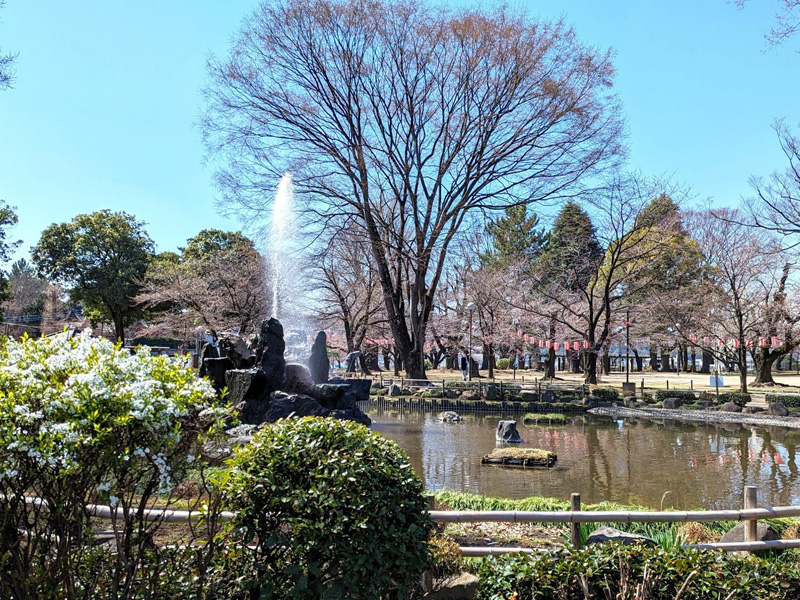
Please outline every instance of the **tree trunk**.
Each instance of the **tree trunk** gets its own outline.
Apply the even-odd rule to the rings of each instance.
[[[590,351],[584,352],[584,384],[597,384],[597,362],[598,356],[596,352]]]
[[[760,348],[751,354],[754,362],[755,372],[755,376],[754,385],[765,384],[771,384],[775,383],[772,374],[773,364],[784,356],[784,352],[780,350],[776,351],[771,351],[767,348]]]
[[[548,351],[547,356],[545,363],[545,378],[551,379],[555,377],[555,370],[556,356],[554,348],[551,347]]]
[[[491,342],[488,344],[483,344],[484,357],[484,361],[487,366],[488,372],[488,377],[493,379],[494,375],[495,364],[494,353],[494,348]]]
[[[713,356],[710,351],[702,350],[702,364],[699,372],[703,374],[711,374],[711,367],[713,363]]]
[[[671,352],[661,349],[661,359],[660,372],[668,372],[672,371],[670,363],[671,359]]]
[[[602,356],[602,375],[609,375],[611,371],[611,363],[610,356],[607,348]]]
[[[650,358],[649,369],[651,371],[658,371],[658,354],[656,350],[651,343],[651,347],[649,353]]]
[[[115,333],[116,340],[123,346],[125,342],[125,336],[123,316],[121,313],[114,313],[113,318]]]
[[[470,375],[473,379],[481,377],[479,370],[479,363],[475,359],[470,357],[469,361],[470,369]]]
[[[639,350],[633,349],[632,351],[634,355],[635,365],[635,369],[638,373],[643,371],[643,359],[640,355],[638,351]]]

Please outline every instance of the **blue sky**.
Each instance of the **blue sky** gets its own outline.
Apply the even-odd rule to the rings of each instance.
[[[67,221],[75,215],[104,208],[128,211],[148,223],[148,230],[160,250],[173,250],[201,229],[209,227],[236,229],[238,224],[223,219],[216,213],[211,173],[202,163],[203,150],[196,122],[203,102],[199,93],[205,79],[205,60],[209,53],[224,54],[242,19],[256,7],[258,0],[133,0],[64,2],[60,0],[9,0],[0,15],[0,49],[18,52],[16,88],[0,93],[0,197],[17,207],[20,222],[11,236],[24,241],[16,257],[26,256],[43,228],[54,222]],[[759,0],[741,11],[725,0],[626,1],[620,0],[530,0],[522,4],[533,14],[549,19],[564,17],[584,42],[616,51],[617,91],[622,101],[629,129],[630,166],[649,174],[671,174],[674,180],[690,186],[698,201],[709,199],[717,205],[736,205],[749,192],[748,177],[786,167],[770,124],[780,116],[796,127],[800,120],[800,38],[787,47],[766,50],[763,35],[772,23],[778,0]]]

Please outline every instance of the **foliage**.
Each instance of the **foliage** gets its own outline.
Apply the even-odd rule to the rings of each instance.
[[[501,370],[505,370],[509,369],[510,365],[510,359],[506,357],[504,357],[497,360],[496,365],[497,369]]]
[[[73,571],[92,570],[91,535],[86,504],[97,500],[119,508],[114,526],[116,558],[106,575],[116,585],[131,585],[152,546],[151,535],[160,523],[144,521],[141,511],[159,496],[168,495],[176,481],[189,469],[198,432],[196,419],[199,409],[214,398],[213,389],[189,368],[162,357],[151,357],[146,349],[131,354],[103,339],[91,338],[88,332],[73,338],[67,333],[39,339],[0,340],[0,560],[5,574],[0,583],[0,596],[20,599],[74,597],[85,583]],[[42,498],[43,504],[27,504],[26,495]],[[19,524],[23,522],[27,543],[23,543]]]
[[[732,392],[726,392],[724,393],[720,393],[718,399],[719,403],[723,403],[732,402],[736,404],[741,407],[743,407],[752,400],[750,393]]]
[[[241,585],[255,598],[320,598],[330,594],[346,597],[377,598],[412,588],[427,565],[427,542],[432,525],[426,511],[422,487],[404,452],[394,443],[358,424],[331,419],[303,418],[282,421],[256,433],[252,443],[239,449],[232,464],[227,494],[230,507],[237,511],[237,524],[244,529],[246,543],[256,542],[249,559],[250,568]]]
[[[492,248],[481,255],[481,262],[483,266],[494,267],[506,266],[519,260],[531,260],[541,251],[547,240],[544,229],[540,227],[539,218],[535,213],[528,215],[526,204],[521,204],[506,208],[503,216],[489,222],[486,226],[486,232],[490,237]]]
[[[9,206],[5,201],[0,200],[0,264],[5,263],[9,258],[10,253],[20,242],[7,242],[8,230],[14,226],[18,220],[14,208]],[[5,272],[0,271],[0,305],[11,298],[11,293],[9,280]],[[0,55],[0,90],[3,86],[3,57]],[[0,310],[0,317],[2,317],[2,310]]]
[[[591,390],[591,395],[599,398],[603,401],[610,402],[617,402],[621,400],[621,398],[619,390],[612,388],[595,388]]]
[[[533,423],[567,424],[568,418],[562,413],[546,413],[542,414],[532,413],[526,413],[523,419],[524,424]]]
[[[676,398],[681,400],[685,403],[695,403],[697,400],[697,396],[693,391],[685,390],[677,390],[673,389],[665,390],[655,390],[654,397],[655,402],[661,402],[668,398]]]
[[[768,403],[773,402],[783,403],[786,407],[796,408],[800,408],[800,394],[778,394],[769,393],[764,396]]]
[[[527,459],[547,459],[555,453],[543,449],[526,447],[499,447],[493,449],[489,455],[492,458],[504,458]]]
[[[117,340],[124,340],[124,329],[143,314],[142,308],[134,304],[133,299],[139,291],[154,251],[153,243],[146,232],[143,223],[127,213],[104,210],[93,213],[77,215],[69,223],[53,224],[44,230],[39,241],[31,252],[40,275],[68,287],[71,299],[82,303],[84,311],[94,322],[109,321],[113,323]]]
[[[591,597],[617,598],[623,600],[638,598],[653,600],[681,598],[685,600],[707,600],[736,597],[740,598],[785,599],[796,598],[800,592],[800,570],[795,561],[767,559],[700,550],[661,547],[653,549],[638,545],[626,546],[612,543],[592,545],[576,552],[554,554],[508,555],[484,562],[479,574],[479,591],[477,597],[482,600],[499,600],[513,597],[522,600]]]
[[[464,561],[459,547],[455,540],[447,536],[436,534],[433,534],[428,543],[428,549],[430,562],[429,569],[434,579],[438,579],[455,576],[461,573],[464,569]]]

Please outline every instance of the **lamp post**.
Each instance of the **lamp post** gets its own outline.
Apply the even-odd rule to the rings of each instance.
[[[630,309],[629,306],[626,310],[626,363],[625,367],[626,375],[626,383],[629,383],[630,361]]]
[[[472,353],[472,324],[473,312],[477,305],[473,302],[471,302],[466,305],[466,307],[469,311],[469,315],[468,352],[468,380],[471,381],[472,379],[472,371],[471,367],[472,361],[471,355]]]

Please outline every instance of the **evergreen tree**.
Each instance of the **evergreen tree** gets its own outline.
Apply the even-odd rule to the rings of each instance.
[[[590,217],[579,205],[573,202],[567,202],[559,213],[540,256],[540,267],[546,270],[551,277],[559,281],[564,288],[573,291],[585,288],[591,279],[597,275],[598,269],[603,259],[603,252]]]
[[[480,258],[483,266],[504,266],[514,260],[522,258],[532,259],[539,254],[547,241],[547,237],[539,222],[539,217],[534,213],[528,214],[526,205],[517,205],[506,208],[503,216],[489,222],[486,227],[486,232],[491,239],[492,249],[482,254]]]

